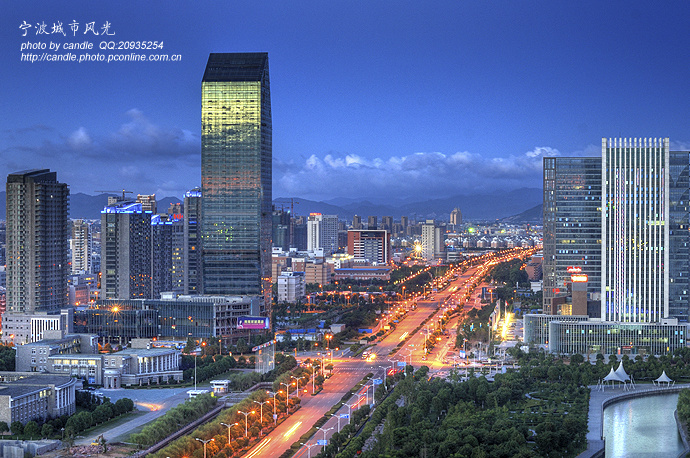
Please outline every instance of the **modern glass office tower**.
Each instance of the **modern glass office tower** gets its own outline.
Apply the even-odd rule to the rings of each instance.
[[[688,292],[690,288],[689,280],[690,270],[690,237],[689,226],[690,222],[689,215],[690,184],[689,171],[690,153],[686,151],[671,151],[669,155],[670,159],[670,173],[669,227],[670,248],[669,259],[669,315],[678,319],[682,322],[687,322],[690,311],[690,298]]]
[[[147,299],[152,297],[152,229],[151,224],[152,212],[142,210],[142,203],[115,199],[101,211],[101,233],[102,243],[101,247],[102,259],[101,289],[100,298],[105,299]]]
[[[201,214],[201,203],[202,197],[200,188],[195,188],[185,193],[183,210],[184,214],[183,222],[184,226],[183,274],[183,288],[184,294],[191,295],[199,294],[202,285],[201,250],[199,230]]]
[[[202,190],[201,218],[203,295],[231,295],[264,296],[269,305],[271,274],[272,130],[268,60],[268,53],[222,53],[210,54],[202,83]]]
[[[608,139],[604,138],[602,142],[602,180],[603,186],[602,233],[602,285],[604,289],[602,296],[602,318],[606,321],[631,322],[656,322],[669,316],[669,290],[670,234],[669,230],[670,202],[670,169],[669,138]]]
[[[70,229],[68,212],[69,192],[68,185],[57,181],[56,173],[46,169],[37,169],[8,174],[6,188],[6,229],[7,277],[6,312],[32,314],[38,312],[57,313],[68,304],[69,245]]]
[[[588,278],[588,295],[591,300],[598,300],[601,294],[601,157],[546,157],[544,161],[544,230],[543,287],[544,309],[548,310],[553,297],[567,294],[567,284],[570,280],[569,267],[579,268]]]

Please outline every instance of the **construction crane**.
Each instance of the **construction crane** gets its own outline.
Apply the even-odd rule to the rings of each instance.
[[[93,192],[102,193],[118,193],[122,192],[122,199],[124,202],[125,198],[125,194],[131,194],[135,193],[131,191],[127,191],[123,189],[124,190],[118,191],[120,190],[115,191],[111,190],[97,190]]]
[[[294,205],[297,204],[301,203],[293,198],[290,198],[289,200],[290,206],[290,210],[291,216],[294,216]],[[288,202],[275,202],[281,204],[281,210],[283,210]]]

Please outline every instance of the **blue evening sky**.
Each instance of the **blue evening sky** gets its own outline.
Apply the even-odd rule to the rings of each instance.
[[[209,52],[269,52],[273,118],[273,197],[297,196],[321,200],[337,197],[364,197],[373,201],[398,198],[426,199],[477,191],[541,186],[541,158],[545,155],[599,155],[602,137],[669,137],[675,149],[690,147],[690,111],[689,2],[586,1],[438,1],[166,1],[88,0],[84,1],[30,0],[7,3],[0,18],[0,177],[20,169],[46,167],[57,171],[59,179],[69,184],[73,192],[119,189],[176,197],[200,183],[200,83]],[[86,23],[94,21],[98,31],[107,20],[116,40],[163,40],[163,53],[182,55],[182,62],[35,62],[21,62],[21,43],[81,43],[87,35],[96,48],[103,37],[82,34]],[[36,24],[45,22],[49,30],[60,21],[68,36],[36,35]],[[68,25],[74,20],[81,25],[74,39]],[[32,26],[22,38],[24,21]]]

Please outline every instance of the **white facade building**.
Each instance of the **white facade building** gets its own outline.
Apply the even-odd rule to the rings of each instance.
[[[627,322],[657,322],[669,316],[669,269],[664,267],[669,265],[669,138],[608,139],[604,138],[602,142],[602,289],[601,316],[604,321]]]
[[[305,272],[283,272],[278,278],[278,302],[288,302],[293,303],[299,300],[303,300],[306,295],[306,281]]]
[[[325,256],[328,256],[338,250],[338,219],[337,215],[323,215],[319,213],[311,213],[308,218],[307,225],[307,250],[313,252],[322,249]]]
[[[441,252],[442,237],[441,236],[441,229],[437,227],[434,220],[427,220],[422,226],[422,235],[421,239],[422,251],[422,257],[427,260],[433,260],[437,254]]]

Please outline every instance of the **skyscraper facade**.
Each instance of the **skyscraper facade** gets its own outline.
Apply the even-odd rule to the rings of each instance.
[[[384,265],[390,263],[391,259],[391,249],[390,247],[391,233],[385,230],[349,230],[347,233],[347,253],[355,258],[355,260],[364,261],[380,265]]]
[[[572,268],[588,276],[588,293],[591,300],[601,300],[601,222],[602,162],[600,157],[548,157],[544,159],[543,251],[543,292],[544,310],[550,310],[553,297],[566,296]]]
[[[142,211],[142,203],[126,201],[112,203],[104,208],[101,215],[102,236],[101,257],[102,270],[100,298],[105,299],[147,299],[152,297],[152,258],[151,225],[152,211]]]
[[[195,188],[186,192],[184,198],[183,210],[184,214],[183,221],[184,240],[183,259],[183,290],[185,295],[199,295],[202,285],[202,257],[201,240],[199,232],[201,217],[201,204],[202,196],[200,188]]]
[[[201,219],[203,295],[237,295],[264,296],[267,308],[270,303],[271,257],[272,149],[272,125],[268,57],[267,53],[222,53],[210,54],[202,82],[202,190]]]
[[[72,221],[71,228],[71,235],[70,244],[72,256],[71,257],[71,273],[76,274],[91,273],[91,261],[92,251],[91,229],[89,223],[83,220],[80,219]]]
[[[57,313],[68,304],[69,246],[70,230],[68,212],[69,189],[66,184],[58,182],[56,173],[45,168],[18,172],[8,175],[6,187],[6,229],[7,276],[6,307],[7,312],[32,314],[38,312]]]
[[[670,169],[669,138],[604,139],[602,141],[602,183],[603,187],[602,230],[602,283],[603,291],[601,305],[602,318],[607,321],[630,322],[656,322],[669,316],[669,288],[670,234],[669,229],[670,192]]]
[[[338,238],[338,219],[337,215],[323,215],[319,213],[311,213],[308,218],[307,225],[307,251],[323,250],[324,256],[328,256],[337,251],[339,247]]]
[[[689,226],[690,222],[688,201],[690,197],[690,186],[689,171],[690,153],[686,151],[671,151],[669,155],[670,159],[670,167],[669,230],[670,245],[669,262],[669,316],[678,318],[681,322],[687,322],[690,311],[690,297],[688,293],[690,289],[690,237]]]
[[[427,220],[422,225],[421,243],[422,249],[421,255],[424,259],[431,260],[435,259],[441,252],[443,240],[441,233],[441,228],[437,226],[436,221],[432,220]]]
[[[460,209],[461,208],[456,207],[451,211],[450,216],[450,224],[454,226],[457,226],[462,225],[462,213]]]

